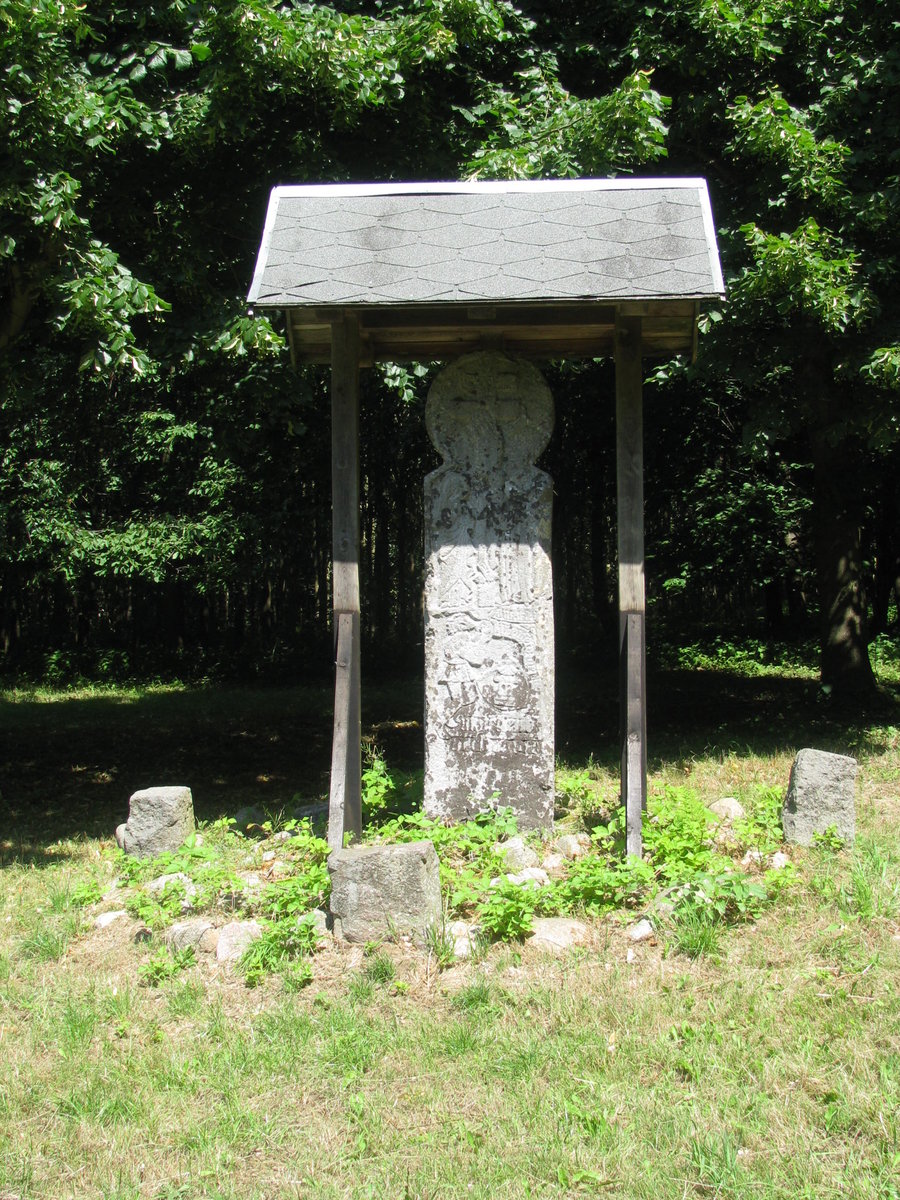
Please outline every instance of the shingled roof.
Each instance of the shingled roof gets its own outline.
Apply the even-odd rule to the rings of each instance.
[[[518,323],[533,305],[595,305],[599,301],[699,301],[720,298],[724,293],[706,184],[700,179],[582,180],[527,182],[291,186],[273,189],[249,301],[257,307],[291,309],[290,327],[303,357],[322,357],[325,350],[311,330],[322,330],[330,309],[380,310],[383,321],[409,306],[420,325],[426,308],[452,322],[449,311],[460,306],[499,305],[507,317],[516,309]]]

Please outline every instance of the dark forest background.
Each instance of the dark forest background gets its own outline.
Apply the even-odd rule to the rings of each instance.
[[[330,419],[327,372],[290,367],[281,324],[247,312],[245,302],[270,187],[287,182],[694,174],[708,178],[730,299],[702,317],[698,362],[646,363],[646,518],[651,646],[752,638],[763,655],[814,639],[827,690],[855,697],[873,692],[872,645],[895,655],[900,637],[900,146],[900,36],[891,3],[800,0],[501,4],[492,0],[301,4],[238,0],[206,4],[0,0],[0,671],[12,680],[224,675],[296,678],[330,670]],[[415,671],[421,667],[422,477],[438,463],[424,431],[423,405],[435,364],[404,364],[365,371],[362,402],[362,584],[365,669]],[[554,559],[558,655],[582,663],[616,653],[614,407],[611,363],[545,364],[557,407],[557,430],[541,464],[555,478]]]

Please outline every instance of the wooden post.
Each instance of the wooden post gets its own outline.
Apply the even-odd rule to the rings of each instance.
[[[335,703],[329,805],[328,842],[332,849],[342,847],[345,835],[357,840],[361,837],[360,599],[359,592],[359,330],[357,317],[346,314],[332,324],[332,505],[333,536],[333,602],[336,657]]]
[[[642,854],[641,815],[646,803],[645,586],[644,571],[642,369],[641,356],[642,318],[617,315],[615,346],[617,453],[617,518],[619,574],[621,780],[621,796],[626,809],[626,853],[638,856]]]

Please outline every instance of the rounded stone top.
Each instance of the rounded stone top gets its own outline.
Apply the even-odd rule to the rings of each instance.
[[[553,428],[554,414],[552,395],[540,371],[528,361],[496,351],[482,351],[463,356],[446,367],[432,384],[426,404],[426,427],[431,441],[446,461],[481,474],[503,468],[514,471],[531,465],[547,445]]]

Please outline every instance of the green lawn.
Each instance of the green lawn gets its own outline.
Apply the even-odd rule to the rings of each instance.
[[[329,731],[326,691],[119,691],[63,698],[9,693],[0,702],[5,813],[0,880],[0,1197],[119,1198],[555,1197],[894,1198],[900,1196],[900,728],[895,714],[850,722],[821,708],[810,680],[732,676],[702,680],[689,672],[662,677],[670,707],[657,710],[650,791],[679,787],[707,802],[785,784],[793,752],[803,744],[855,753],[860,759],[857,844],[852,851],[790,849],[797,879],[752,921],[722,927],[707,952],[691,958],[679,929],[661,921],[654,939],[630,948],[619,912],[588,916],[590,943],[557,958],[518,943],[493,945],[480,959],[440,971],[434,956],[400,945],[324,947],[311,959],[312,983],[295,991],[276,975],[249,989],[240,974],[206,956],[153,987],[141,982],[155,945],[132,940],[140,923],[130,917],[98,931],[77,889],[114,878],[111,833],[134,787],[177,780],[193,786],[199,817],[210,822],[249,801],[280,807],[324,794]],[[615,735],[597,736],[589,691],[561,689],[559,782],[570,791],[570,823],[601,809],[615,797]],[[413,687],[370,694],[368,720],[388,763],[405,780],[419,767],[418,691]]]

